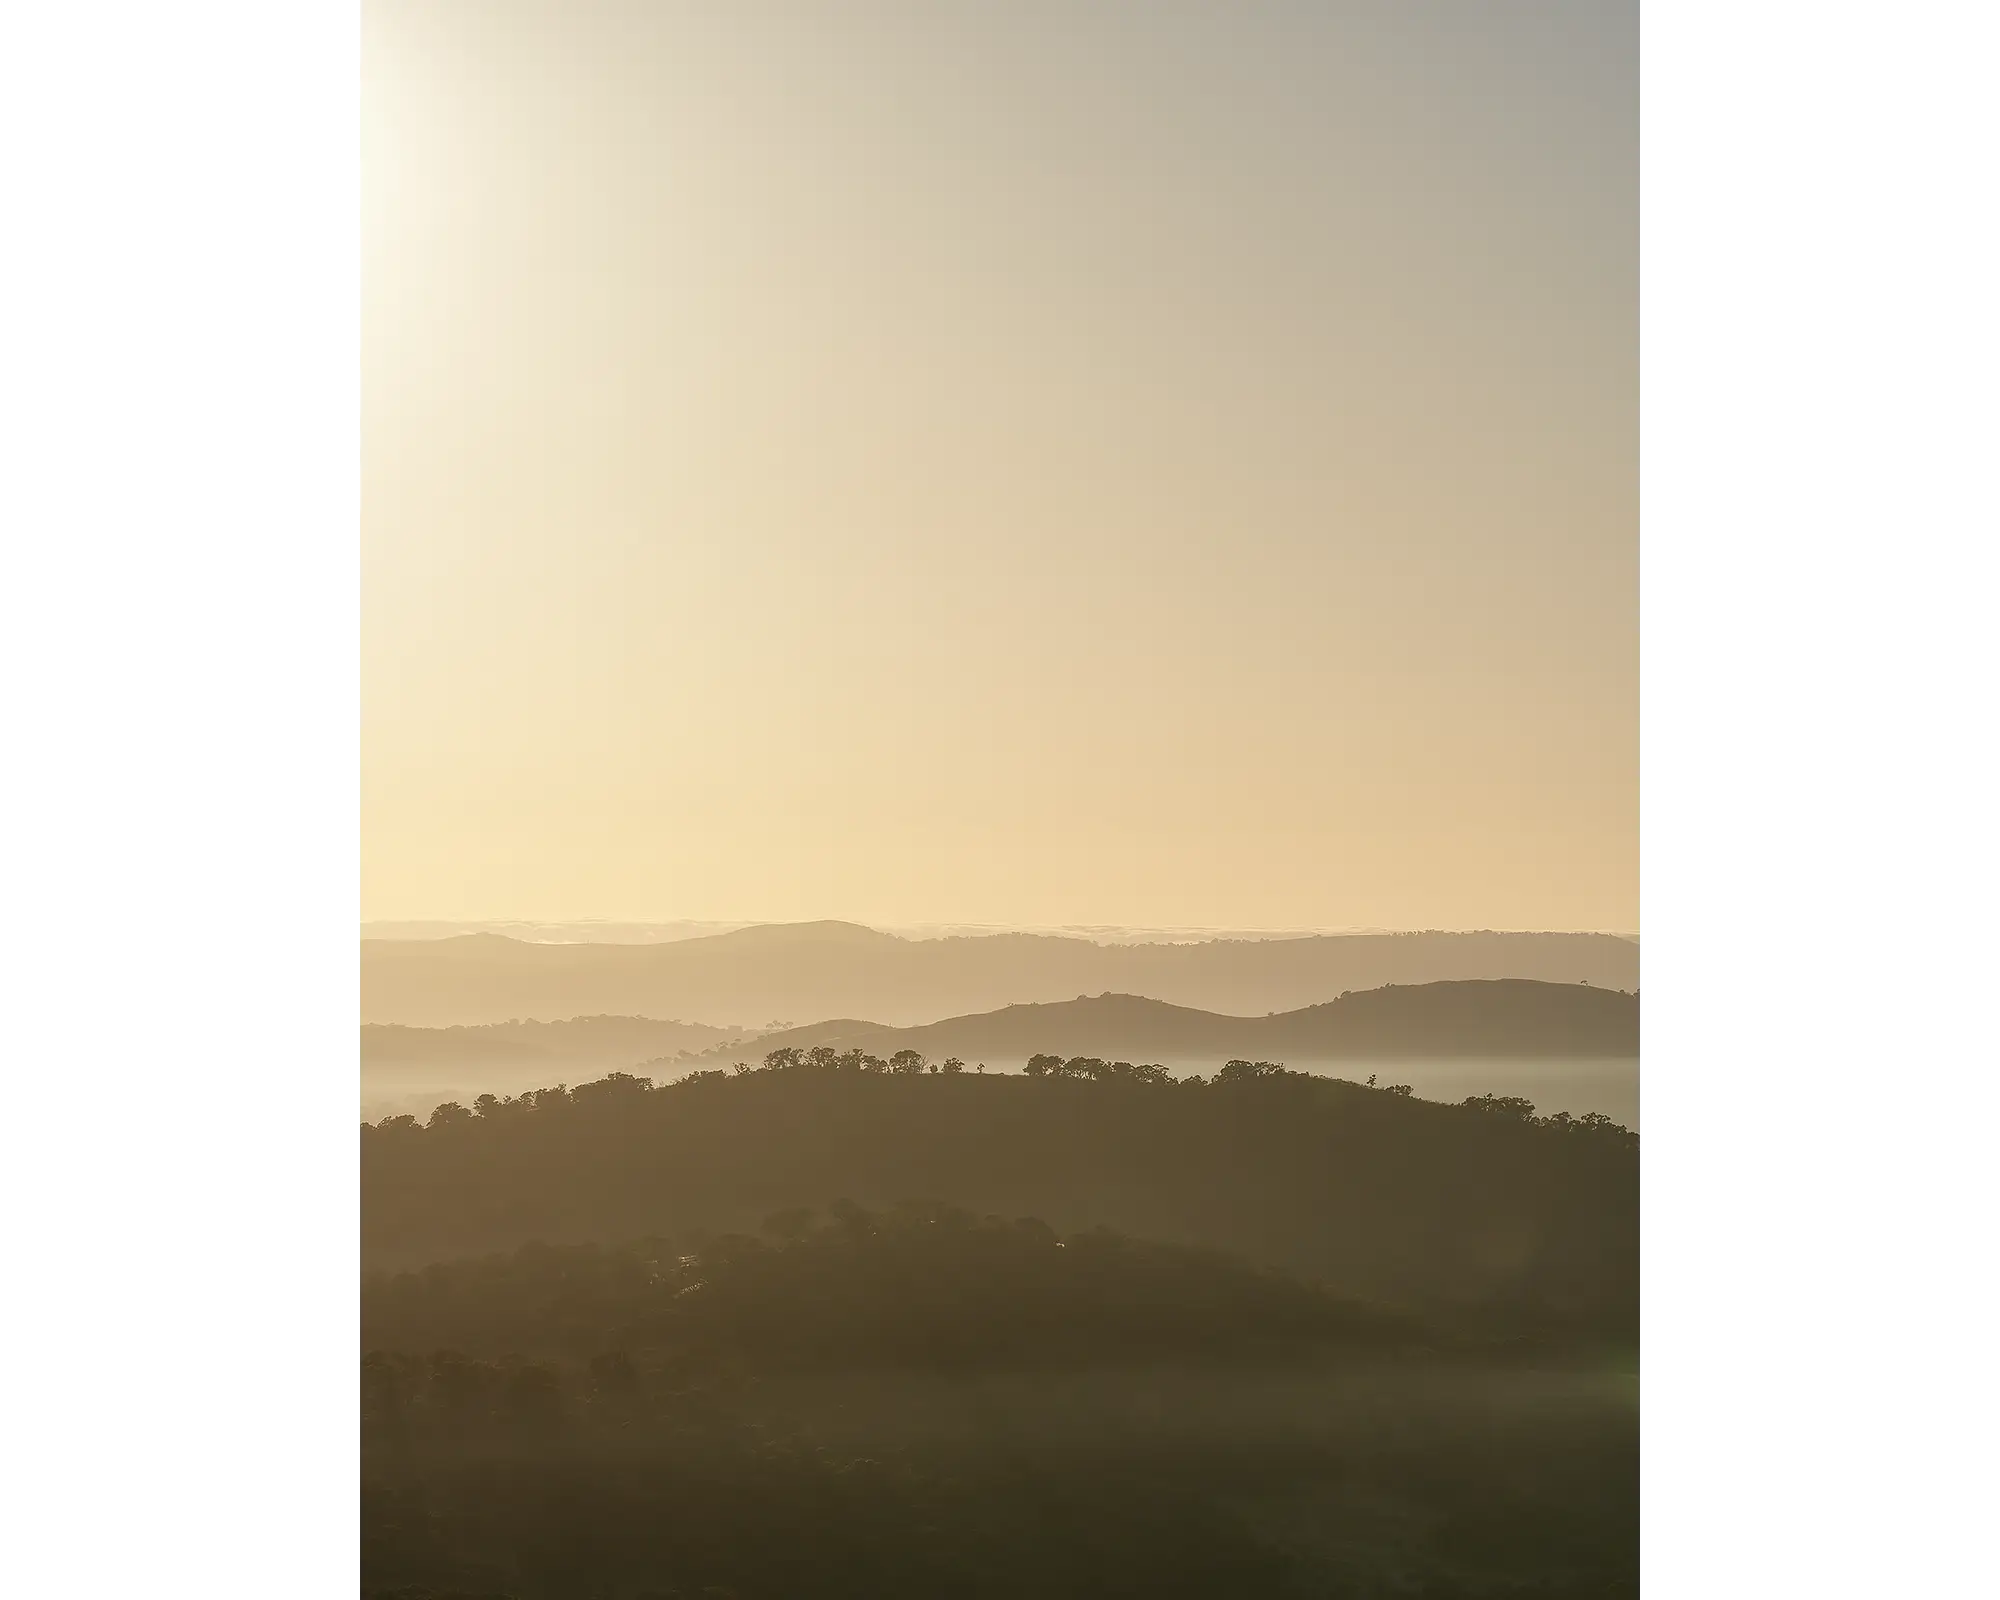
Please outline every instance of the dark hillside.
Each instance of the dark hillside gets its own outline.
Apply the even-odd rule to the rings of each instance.
[[[825,1063],[733,1077],[715,1073],[654,1090],[628,1078],[440,1111],[425,1128],[407,1119],[363,1129],[363,1254],[376,1265],[405,1265],[539,1241],[582,1242],[712,1230],[752,1233],[770,1214],[843,1196],[875,1209],[930,1196],[981,1214],[1041,1216],[1062,1232],[1102,1225],[1132,1235],[1221,1248],[1322,1281],[1338,1294],[1391,1307],[1479,1307],[1494,1315],[1628,1332],[1636,1323],[1637,1140],[1598,1126],[1538,1127],[1508,1112],[1438,1105],[1331,1080],[1281,1073],[1216,1084],[983,1075],[895,1075],[836,1070]]]
[[[606,1351],[700,1367],[781,1371],[1039,1369],[1077,1365],[1111,1367],[1164,1358],[1258,1363],[1340,1350],[1384,1351],[1422,1346],[1426,1332],[1335,1299],[1305,1284],[1215,1253],[1086,1231],[1063,1240],[1039,1219],[978,1218],[949,1206],[913,1204],[880,1214],[839,1201],[823,1217],[796,1210],[767,1219],[761,1238],[742,1235],[650,1241],[618,1247],[532,1245],[515,1252],[367,1278],[361,1299],[364,1349],[585,1361]]]

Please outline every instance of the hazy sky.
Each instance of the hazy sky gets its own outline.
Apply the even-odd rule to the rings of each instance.
[[[375,2],[366,11],[364,98],[364,916],[726,918],[1637,929],[1637,10],[1627,3],[1037,4]]]

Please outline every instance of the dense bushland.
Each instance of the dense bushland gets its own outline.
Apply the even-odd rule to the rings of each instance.
[[[704,1074],[657,1088],[629,1076],[437,1110],[425,1127],[405,1117],[362,1129],[363,1247],[370,1266],[405,1266],[518,1246],[758,1231],[767,1215],[843,1197],[875,1210],[932,1195],[979,1216],[1039,1216],[1062,1233],[1101,1226],[1139,1237],[1221,1249],[1322,1282],[1340,1296],[1409,1311],[1485,1315],[1498,1324],[1626,1338],[1637,1329],[1637,1139],[1600,1119],[1537,1118],[1525,1101],[1489,1100],[1456,1108],[1261,1063],[1234,1062],[1209,1083],[1122,1062],[1036,1060],[1031,1075],[980,1074],[957,1064],[826,1051],[777,1056],[761,1071]]]

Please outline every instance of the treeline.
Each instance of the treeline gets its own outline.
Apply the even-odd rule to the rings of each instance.
[[[1221,1249],[1322,1282],[1346,1298],[1416,1311],[1482,1309],[1498,1321],[1626,1336],[1637,1330],[1637,1140],[1603,1119],[1540,1118],[1514,1100],[1447,1106],[1260,1062],[1230,1063],[1211,1081],[1175,1079],[1151,1065],[1042,1057],[1036,1075],[982,1073],[958,1063],[806,1050],[732,1073],[707,1072],[658,1088],[629,1075],[437,1109],[425,1126],[406,1116],[362,1129],[363,1257],[384,1268],[511,1248],[533,1240],[570,1243],[704,1231],[755,1233],[766,1216],[844,1194],[879,1211],[912,1196],[940,1196],[976,1215],[1039,1216],[1064,1233],[1101,1225],[1125,1234]]]
[[[1636,1148],[1638,1136],[1601,1113],[1586,1113],[1573,1118],[1567,1111],[1538,1116],[1535,1103],[1525,1097],[1483,1095],[1468,1097],[1461,1103],[1464,1107],[1504,1117],[1525,1125],[1605,1139]],[[1407,1086],[1398,1086],[1397,1092],[1408,1092]]]
[[[969,1069],[957,1056],[933,1062],[916,1050],[906,1049],[882,1058],[857,1048],[843,1051],[823,1044],[812,1048],[785,1047],[766,1052],[761,1066],[739,1061],[728,1072],[716,1067],[688,1073],[665,1085],[622,1071],[571,1090],[566,1084],[513,1096],[480,1095],[471,1113],[457,1101],[438,1105],[425,1125],[434,1127],[464,1120],[470,1113],[492,1118],[517,1108],[544,1107],[583,1095],[608,1097],[762,1074],[863,1077],[963,1076]],[[1289,1070],[1282,1063],[1237,1059],[1226,1062],[1210,1080],[1198,1072],[1176,1076],[1164,1064],[1038,1054],[1029,1057],[1022,1075],[1028,1078],[1139,1085],[1235,1088],[1253,1083],[1330,1081],[1357,1088],[1348,1080]],[[1462,1107],[1497,1114],[1524,1125],[1584,1133],[1636,1148],[1637,1135],[1602,1113],[1537,1115],[1535,1103],[1523,1097],[1483,1095],[1465,1098]],[[1379,1085],[1373,1074],[1360,1087],[1406,1098],[1414,1092],[1409,1084]],[[417,1118],[402,1114],[372,1126],[379,1131],[415,1129]],[[987,1070],[982,1062],[975,1071],[983,1077]]]

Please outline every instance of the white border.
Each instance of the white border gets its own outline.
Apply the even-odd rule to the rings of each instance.
[[[1993,1084],[1993,618],[1995,284],[1996,14],[1990,6],[1730,3],[1649,6],[1644,36],[1643,869],[1646,956],[1644,1222],[1644,1579],[1651,1596],[1939,1595],[1976,1589],[1992,1566],[1986,1529],[1994,1381],[1984,1303],[1991,1267]]]
[[[0,36],[0,115],[9,239],[0,304],[9,842],[4,958],[15,1071],[4,1197],[11,1229],[9,1586],[23,1593],[351,1594],[354,1576],[352,1017],[356,867],[356,14],[347,6],[140,4],[14,7]],[[1993,571],[1995,402],[1994,13],[1985,5],[1821,6],[1732,3],[1654,6],[1645,35],[1645,245],[1646,1577],[1654,1596],[1951,1594],[1984,1575],[1994,1388],[1983,1299],[1992,1251]]]
[[[0,520],[6,555],[0,674],[7,700],[5,971],[13,1108],[1,1171],[9,1236],[7,1589],[18,1594],[352,1595],[357,1588],[354,1057],[357,886],[358,18],[351,5],[131,3],[13,6],[0,21],[0,200],[9,226],[0,268]]]

